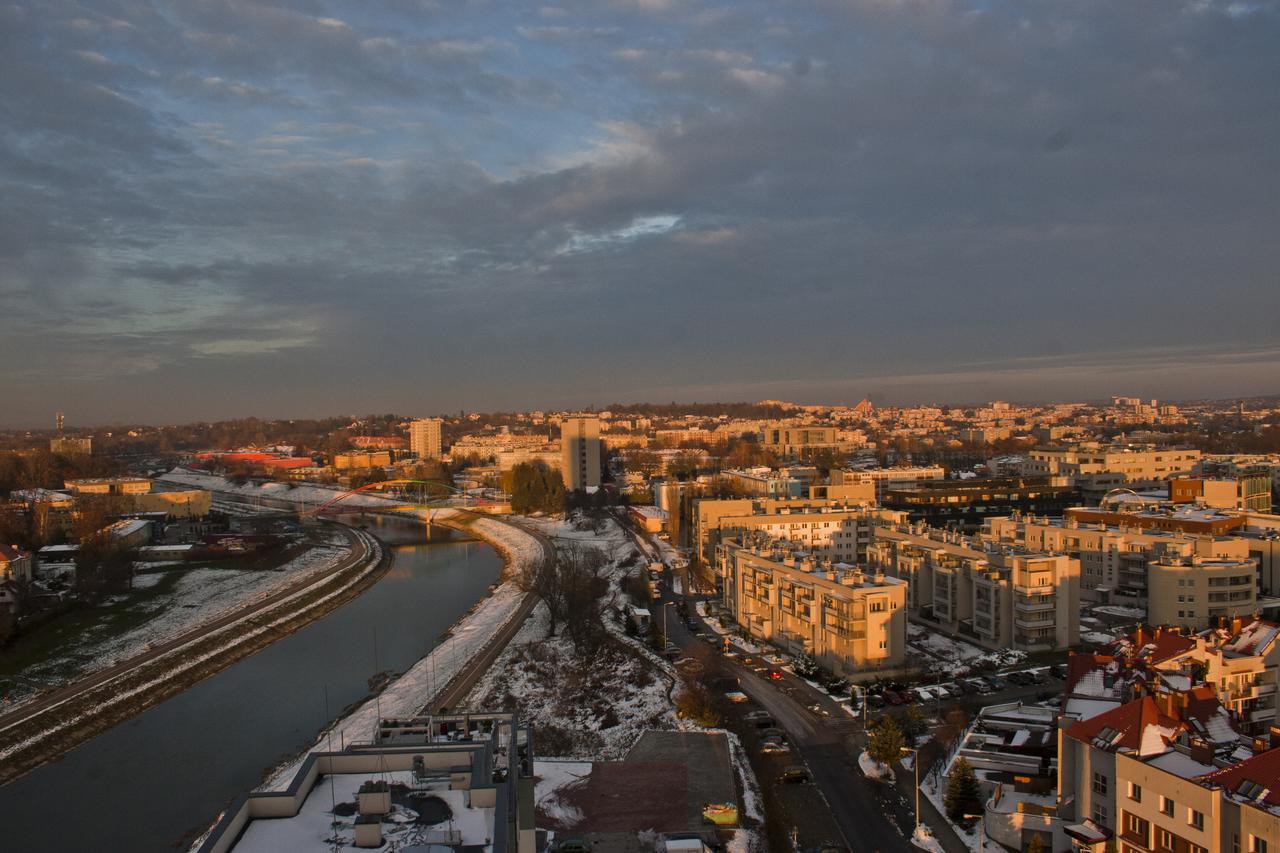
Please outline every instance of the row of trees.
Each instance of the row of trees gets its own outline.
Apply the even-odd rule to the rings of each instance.
[[[516,581],[524,591],[534,594],[546,608],[548,615],[548,638],[554,637],[562,629],[581,658],[597,654],[607,637],[603,619],[603,598],[609,586],[604,572],[609,560],[601,549],[572,542],[558,549],[557,559],[527,565]]]
[[[561,472],[551,468],[540,462],[519,463],[510,470],[508,491],[511,496],[512,510],[518,514],[528,514],[536,512],[553,513],[561,512],[565,506],[565,488]]]

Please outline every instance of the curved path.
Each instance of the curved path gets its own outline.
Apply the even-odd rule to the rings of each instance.
[[[201,624],[171,640],[155,645],[148,650],[56,689],[5,714],[0,714],[0,732],[28,723],[42,714],[67,702],[72,701],[113,680],[127,676],[162,656],[205,637],[229,625],[271,608],[289,597],[365,562],[370,558],[369,539],[341,526],[350,543],[352,553],[331,569],[308,577],[223,616]]]

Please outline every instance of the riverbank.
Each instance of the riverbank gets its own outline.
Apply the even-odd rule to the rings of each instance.
[[[348,531],[352,539],[352,556],[335,570],[294,590],[287,590],[267,598],[250,612],[221,617],[146,653],[83,679],[69,696],[54,695],[18,710],[22,716],[0,729],[0,785],[12,781],[108,729],[156,705],[348,602],[377,580],[387,567],[386,553],[375,538],[359,531]]]
[[[501,582],[442,636],[434,649],[383,690],[321,732],[312,748],[274,770],[261,788],[265,790],[280,790],[287,786],[310,751],[369,741],[380,718],[416,716],[440,704],[441,696],[465,694],[471,684],[487,667],[496,642],[504,645],[527,616],[533,604],[515,580],[534,561],[548,558],[542,540],[508,521],[458,510],[441,509],[429,511],[429,522],[477,536],[496,550],[503,560]],[[426,510],[419,519],[428,520]]]

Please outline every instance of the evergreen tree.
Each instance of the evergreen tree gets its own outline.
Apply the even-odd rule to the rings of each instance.
[[[973,767],[962,757],[955,760],[950,771],[944,803],[948,818],[956,823],[962,822],[964,814],[978,814],[982,807],[981,789]]]
[[[901,731],[892,717],[886,715],[880,718],[873,726],[867,750],[871,758],[882,765],[890,766],[900,758],[902,750],[905,745],[905,740]]]

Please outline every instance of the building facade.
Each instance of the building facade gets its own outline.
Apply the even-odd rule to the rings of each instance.
[[[566,417],[561,424],[561,468],[566,490],[573,491],[599,487],[601,483],[603,458],[600,434],[600,418],[585,417]]]
[[[438,459],[443,455],[442,438],[442,428],[443,422],[439,417],[414,420],[410,425],[410,451],[420,459]]]
[[[898,579],[866,573],[759,534],[723,542],[716,549],[717,568],[724,581],[722,602],[737,623],[755,639],[775,644],[793,653],[810,655],[837,675],[850,676],[869,668],[900,667],[906,658],[906,583]]]

